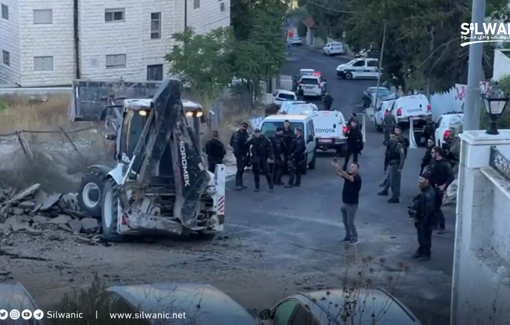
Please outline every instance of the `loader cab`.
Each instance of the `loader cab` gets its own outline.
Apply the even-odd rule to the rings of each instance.
[[[133,156],[137,144],[149,117],[150,113],[153,108],[151,99],[125,99],[123,103],[123,112],[122,125],[117,132],[117,153],[116,159],[123,164],[123,170],[127,170]],[[182,100],[183,108],[186,118],[187,128],[191,130],[195,138],[195,143],[200,137],[202,121],[205,121],[202,105],[186,100]],[[168,177],[173,177],[173,170],[171,160],[171,152],[170,148],[166,148],[161,161],[159,169],[159,176]]]

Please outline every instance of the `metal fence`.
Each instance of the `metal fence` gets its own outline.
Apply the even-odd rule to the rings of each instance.
[[[494,169],[502,176],[507,180],[510,181],[510,159],[506,157],[498,150],[496,146],[492,146],[490,150],[490,158],[489,162],[490,166]]]

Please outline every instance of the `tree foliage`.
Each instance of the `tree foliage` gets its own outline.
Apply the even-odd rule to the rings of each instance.
[[[233,78],[241,81],[251,93],[260,80],[264,80],[279,72],[284,62],[285,47],[283,23],[285,18],[286,8],[284,2],[267,0],[231,0],[231,27],[216,29],[204,35],[197,34],[191,29],[172,35],[176,43],[171,53],[165,56],[170,65],[170,74],[180,78],[190,86],[195,93],[205,94],[211,97],[215,96],[217,92],[230,84]]]
[[[435,91],[450,89],[455,83],[465,83],[467,76],[468,47],[460,47],[460,25],[471,20],[471,1],[463,0],[417,0],[410,2],[395,0],[352,0],[348,1],[332,0],[309,0],[306,5],[308,11],[315,21],[319,32],[338,39],[342,32],[346,32],[346,43],[355,49],[367,48],[372,44],[376,49],[381,47],[384,25],[387,24],[387,30],[383,64],[385,74],[397,76],[402,82],[414,86],[430,81]],[[488,0],[487,15],[497,19],[508,17],[507,13],[508,9],[506,0]],[[486,44],[484,48],[484,70],[486,78],[492,76],[493,47]]]
[[[225,87],[230,83],[232,78],[229,63],[228,65],[229,52],[223,48],[232,36],[230,29],[219,28],[204,35],[197,34],[190,28],[183,32],[177,33],[172,36],[176,43],[171,53],[166,55],[166,59],[170,64],[170,74],[180,79],[186,84],[197,94],[213,97],[220,90]]]

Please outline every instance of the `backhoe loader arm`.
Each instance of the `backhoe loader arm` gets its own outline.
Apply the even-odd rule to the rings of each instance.
[[[183,106],[181,101],[180,82],[175,80],[168,80],[162,84],[152,100],[153,105],[146,124],[135,149],[133,157],[134,161],[132,169],[138,176],[137,183],[139,188],[150,185],[160,161],[166,148],[170,145],[174,173],[176,197],[174,208],[174,216],[178,218],[188,227],[193,227],[200,208],[200,198],[205,191],[209,180],[209,176],[203,165],[200,150],[192,133],[186,126],[186,119]]]

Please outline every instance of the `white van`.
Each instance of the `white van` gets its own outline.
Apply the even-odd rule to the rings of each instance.
[[[404,96],[394,100],[385,100],[378,110],[375,113],[375,123],[377,129],[381,129],[382,123],[387,108],[394,115],[398,123],[409,123],[411,117],[415,120],[422,119],[424,120],[432,115],[432,109],[426,96],[421,94],[416,95]]]
[[[381,103],[377,105],[378,107],[374,109],[374,123],[377,131],[382,131],[382,126],[386,110],[390,110],[391,112],[391,109],[396,99],[389,99],[387,100],[381,101]]]
[[[303,135],[306,145],[306,154],[307,164],[309,169],[315,169],[316,165],[316,149],[315,132],[313,118],[311,115],[306,115],[274,115],[266,117],[262,123],[261,128],[260,127],[262,134],[269,138],[274,136],[278,127],[283,127],[285,119],[289,121],[291,129],[294,129],[298,127],[303,131]]]
[[[409,123],[410,118],[424,118],[431,117],[432,113],[432,109],[426,96],[421,94],[416,95],[404,96],[395,100],[393,104],[391,109],[391,113],[396,117],[398,123]]]
[[[346,144],[346,138],[345,133],[347,132],[348,128],[347,122],[341,112],[337,111],[320,111],[316,112],[312,112],[311,114],[313,118],[315,129],[316,147],[324,151],[334,149],[339,154],[341,154]],[[363,136],[363,142],[366,142],[365,119],[365,114],[359,113],[356,114]]]
[[[278,110],[278,114],[300,115],[301,114],[313,111],[317,111],[319,110],[317,106],[315,104],[304,101],[286,101],[284,102],[283,102],[279,111]]]

